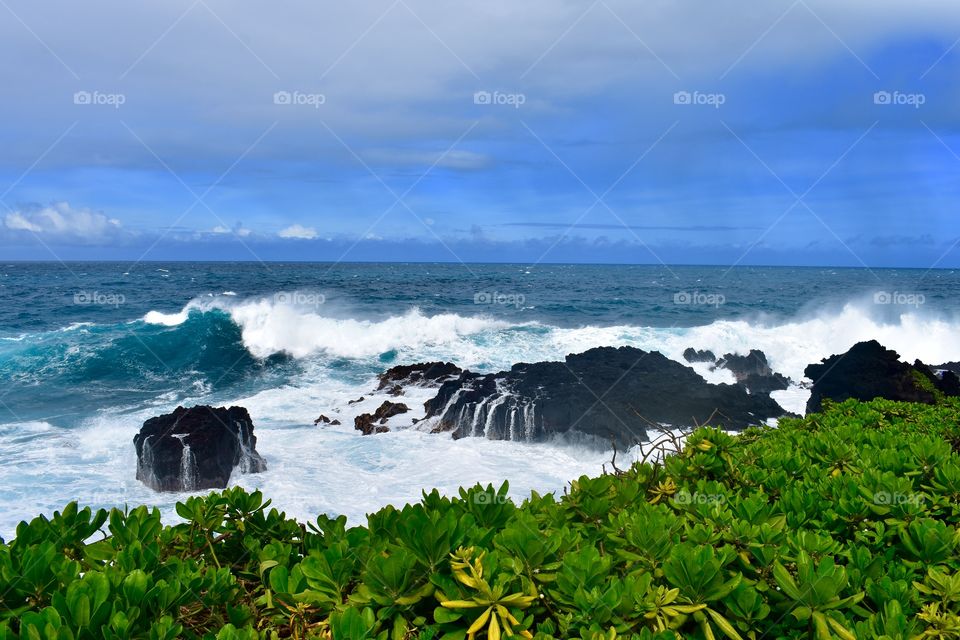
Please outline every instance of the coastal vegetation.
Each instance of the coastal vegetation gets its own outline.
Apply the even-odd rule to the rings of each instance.
[[[288,518],[259,493],[232,488],[177,504],[181,524],[163,525],[157,509],[95,510],[72,503],[53,515],[20,524],[13,539],[0,545],[0,639],[46,640],[210,638],[220,640],[287,638],[464,640],[509,638],[603,640],[813,638],[960,639],[960,399],[948,398],[932,405],[887,401],[826,403],[820,413],[781,420],[778,428],[755,427],[735,436],[708,427],[694,431],[678,454],[597,477],[573,480],[561,496],[533,494],[520,505],[507,498],[508,485],[465,488],[455,498],[425,491],[420,504],[383,508],[361,527],[324,515],[305,525]]]

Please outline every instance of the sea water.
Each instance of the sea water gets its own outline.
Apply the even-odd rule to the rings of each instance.
[[[162,263],[0,263],[0,536],[9,537],[19,520],[58,509],[72,499],[97,507],[156,504],[173,518],[172,505],[187,494],[158,494],[136,481],[136,457],[132,439],[145,419],[191,404],[242,405],[250,411],[268,471],[253,475],[234,474],[231,483],[261,490],[291,516],[308,520],[320,513],[345,514],[354,524],[384,505],[415,501],[426,488],[454,494],[458,487],[509,480],[513,497],[561,489],[580,474],[599,474],[612,453],[581,442],[521,443],[433,434],[411,427],[432,391],[411,389],[403,399],[413,410],[391,420],[389,433],[364,437],[352,428],[354,415],[374,410],[384,398],[373,393],[378,373],[395,364],[442,360],[485,373],[505,369],[516,363],[556,359],[597,346],[636,346],[681,361],[686,347],[723,353],[763,349],[772,367],[796,383],[773,396],[788,410],[802,412],[808,393],[802,383],[805,366],[867,339],[876,339],[905,358],[934,364],[960,358],[960,271],[803,268],[550,265]],[[700,363],[693,367],[710,382],[732,382],[732,375]],[[313,426],[320,413],[341,420],[342,426]],[[618,466],[628,465],[635,452],[620,452]]]

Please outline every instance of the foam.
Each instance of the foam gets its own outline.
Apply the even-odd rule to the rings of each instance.
[[[658,350],[668,357],[683,363],[682,353],[688,347],[711,350],[719,356],[729,352],[746,354],[751,348],[764,350],[773,368],[799,381],[806,365],[849,348],[858,341],[875,339],[910,360],[918,358],[931,363],[960,358],[960,323],[957,319],[937,317],[916,309],[889,318],[880,313],[881,309],[865,301],[852,301],[841,307],[782,321],[759,318],[748,320],[722,320],[692,328],[665,328],[625,325],[560,328],[534,322],[513,324],[483,316],[464,316],[452,313],[425,315],[417,307],[379,320],[325,315],[323,306],[292,303],[298,299],[318,299],[319,293],[294,291],[269,297],[237,300],[230,296],[211,296],[193,300],[177,313],[150,311],[142,318],[143,322],[178,327],[193,313],[218,309],[229,314],[241,329],[244,346],[255,356],[262,358],[282,351],[300,359],[319,354],[338,358],[370,359],[395,351],[395,360],[415,361],[430,357],[453,360],[462,366],[484,369],[509,367],[515,362],[556,359],[597,346],[633,346],[647,350]],[[728,372],[711,372],[706,364],[693,367],[710,382],[731,382]]]
[[[290,385],[234,390],[229,397],[201,388],[183,390],[194,397],[159,396],[136,407],[107,407],[72,430],[44,422],[0,425],[0,453],[7,462],[0,466],[0,536],[10,536],[18,520],[59,509],[71,499],[102,507],[141,503],[163,507],[166,517],[175,519],[173,506],[182,494],[156,494],[134,479],[136,461],[131,439],[145,418],[172,410],[177,403],[239,404],[248,407],[254,419],[259,450],[270,465],[267,473],[233,478],[241,486],[260,488],[290,515],[307,520],[319,513],[346,514],[352,522],[362,523],[364,514],[384,506],[419,499],[421,490],[435,487],[451,495],[459,486],[510,479],[512,496],[523,499],[530,491],[556,491],[581,474],[599,474],[610,453],[574,443],[529,444],[470,438],[454,441],[449,436],[405,428],[423,414],[422,403],[433,391],[413,388],[401,399],[412,411],[390,420],[391,433],[365,437],[352,430],[355,415],[374,410],[387,396],[373,393],[376,372],[391,364],[444,359],[482,372],[508,368],[516,362],[558,359],[597,346],[629,346],[658,351],[680,362],[685,348],[708,349],[718,355],[758,348],[766,353],[773,369],[801,382],[805,366],[867,339],[876,339],[906,359],[935,363],[960,359],[960,322],[915,308],[892,317],[868,302],[856,301],[789,319],[722,320],[692,328],[662,328],[622,325],[563,328],[537,323],[512,324],[485,316],[427,315],[414,308],[383,318],[338,317],[329,305],[309,306],[293,304],[297,297],[242,298],[214,294],[193,300],[177,313],[150,311],[141,321],[169,327],[181,326],[191,315],[220,309],[239,325],[244,346],[258,358],[282,351],[298,357],[299,375]],[[787,409],[801,414],[809,392],[796,386],[772,395]],[[693,368],[711,382],[732,382],[731,373],[697,363]],[[320,413],[342,421],[341,427],[313,427],[312,422]],[[617,465],[625,468],[638,451],[622,453]],[[347,404],[362,394],[363,403]]]

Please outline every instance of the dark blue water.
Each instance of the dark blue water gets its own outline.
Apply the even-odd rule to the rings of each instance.
[[[695,326],[721,319],[752,317],[760,313],[787,318],[810,306],[831,304],[882,291],[924,294],[927,308],[952,314],[960,308],[960,270],[806,268],[592,265],[526,265],[231,263],[47,263],[0,264],[0,335],[54,330],[79,322],[110,324],[142,318],[149,311],[177,312],[193,298],[230,291],[242,298],[273,295],[285,291],[313,291],[324,294],[326,306],[339,312],[355,312],[359,317],[382,318],[416,306],[429,316],[438,313],[485,314],[515,322],[536,321],[557,326],[632,324],[648,326]],[[725,304],[675,304],[675,295],[682,292],[724,295]],[[477,304],[477,294],[496,294],[503,304]],[[510,297],[522,297],[522,304],[514,304]]]

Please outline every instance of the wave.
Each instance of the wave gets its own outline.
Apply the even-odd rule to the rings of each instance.
[[[483,316],[464,316],[448,313],[425,316],[417,307],[376,321],[321,313],[317,307],[294,302],[316,294],[293,292],[266,298],[231,301],[218,298],[193,300],[178,313],[168,314],[152,311],[142,319],[148,323],[176,326],[188,320],[192,313],[225,312],[239,328],[243,346],[257,359],[284,352],[298,359],[320,354],[335,358],[394,360],[438,356],[466,365],[484,368],[534,359],[555,358],[597,346],[630,345],[661,352],[682,362],[682,351],[688,347],[713,350],[718,356],[730,352],[746,353],[751,348],[764,349],[776,370],[799,380],[806,365],[845,350],[860,340],[876,339],[910,359],[939,362],[960,357],[960,320],[931,315],[918,308],[891,316],[888,309],[862,299],[788,319],[755,318],[750,320],[719,320],[700,326],[678,328],[623,325],[564,328],[534,322],[512,323]]]
[[[303,301],[322,300],[320,294],[300,292],[277,293],[273,298],[248,299],[236,303],[220,298],[200,298],[193,300],[177,313],[149,312],[142,318],[143,322],[171,327],[183,324],[195,313],[224,312],[241,328],[243,344],[254,357],[263,358],[282,352],[300,358],[321,352],[331,356],[357,359],[381,356],[397,350],[412,351],[453,345],[467,337],[510,327],[508,323],[480,317],[466,317],[455,314],[441,314],[426,316],[415,307],[405,313],[380,320],[369,320],[321,315],[315,310],[318,305]]]
[[[118,325],[75,324],[56,332],[32,334],[0,342],[0,373],[21,389],[29,388],[28,398],[35,403],[51,402],[62,412],[72,402],[78,407],[116,405],[120,399],[136,407],[162,396],[202,398],[221,392],[249,397],[269,388],[285,385],[308,386],[346,380],[352,387],[363,388],[376,373],[391,364],[444,359],[477,371],[496,371],[520,362],[554,360],[598,346],[630,346],[657,351],[682,363],[685,348],[708,349],[719,355],[763,349],[773,368],[800,383],[805,366],[835,353],[841,353],[860,340],[876,339],[905,358],[934,363],[960,359],[960,321],[915,309],[891,316],[890,309],[861,299],[789,319],[756,318],[717,321],[699,326],[679,328],[626,325],[559,327],[536,322],[513,323],[481,315],[469,316],[447,313],[428,315],[414,307],[381,318],[358,318],[328,304],[315,292],[297,291],[246,299],[223,295],[195,298],[177,312],[150,311],[138,320]],[[732,382],[731,373],[699,363],[693,367],[710,382]],[[803,399],[791,398],[789,409],[799,408]]]
[[[460,440],[401,428],[374,438],[358,438],[351,424],[355,413],[373,411],[382,398],[369,394],[374,375],[390,364],[444,359],[478,371],[503,370],[518,362],[558,359],[593,347],[629,345],[659,352],[682,363],[685,348],[708,349],[717,354],[763,349],[773,368],[801,382],[805,366],[866,339],[876,339],[908,358],[934,363],[960,359],[960,320],[913,308],[895,315],[865,299],[785,318],[757,317],[681,328],[628,325],[561,327],[535,322],[513,323],[480,315],[426,314],[414,307],[376,318],[364,317],[319,301],[312,292],[286,293],[263,298],[217,295],[195,299],[176,312],[154,310],[135,321],[116,324],[75,324],[60,330],[0,340],[0,377],[9,387],[0,407],[0,452],[10,463],[0,470],[0,535],[12,529],[18,519],[57,508],[74,497],[96,505],[111,506],[128,502],[166,505],[183,496],[154,494],[134,479],[136,460],[130,439],[143,420],[183,404],[204,402],[247,405],[256,424],[260,450],[271,463],[268,473],[239,478],[245,486],[265,488],[291,514],[343,513],[360,520],[366,511],[415,498],[423,486],[439,486],[447,492],[462,484],[510,479],[518,497],[530,490],[553,490],[578,473],[598,473],[609,454],[574,445],[559,447],[468,439]],[[774,396],[787,410],[801,411],[808,392],[796,386]],[[694,368],[712,382],[732,382],[732,374],[697,363]],[[410,423],[431,390],[409,390]],[[311,422],[320,412],[339,417],[342,427],[318,429]],[[366,488],[357,494],[358,477]],[[365,394],[362,403],[347,402]]]
[[[6,403],[12,417],[20,419],[58,414],[84,414],[120,406],[141,406],[162,396],[175,398],[200,397],[231,387],[240,381],[261,377],[264,383],[276,383],[278,378],[267,374],[293,371],[290,357],[279,354],[265,358],[255,357],[244,345],[240,328],[226,313],[215,309],[203,312],[187,312],[182,323],[165,326],[126,323],[109,325],[72,325],[60,331],[24,335],[21,340],[0,342],[0,377],[8,381],[10,393]]]

